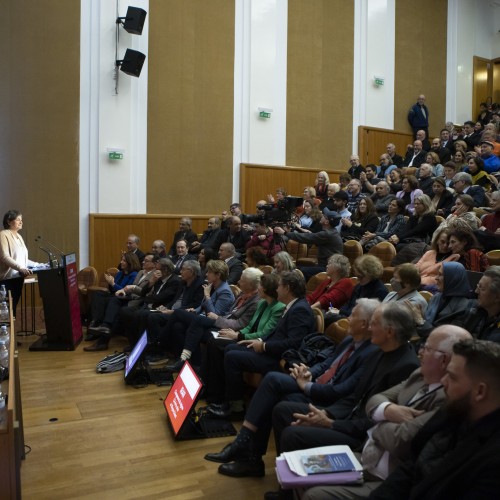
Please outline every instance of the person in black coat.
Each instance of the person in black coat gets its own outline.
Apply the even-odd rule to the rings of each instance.
[[[489,341],[465,340],[454,345],[453,354],[442,382],[447,396],[445,408],[428,421],[412,441],[413,458],[397,468],[368,498],[375,500],[404,499],[414,500],[418,499],[435,500],[447,499],[462,500],[497,499],[500,489],[500,376],[500,345]]]
[[[188,217],[182,217],[179,223],[179,230],[175,234],[170,248],[168,253],[171,258],[176,255],[176,246],[178,241],[182,240],[186,241],[188,250],[189,251],[191,244],[198,239],[197,234],[192,231],[192,220]]]
[[[422,94],[418,96],[417,101],[409,110],[407,118],[413,132],[415,138],[418,130],[423,129],[428,135],[429,121],[429,111],[425,103],[425,95]]]
[[[451,210],[454,205],[454,199],[453,195],[446,187],[446,183],[443,177],[434,177],[432,186],[433,196],[431,199],[432,207],[436,214],[445,218],[451,213]]]
[[[271,429],[271,417],[274,406],[283,400],[291,400],[317,404],[330,404],[353,393],[364,371],[367,360],[373,352],[378,351],[377,347],[371,344],[369,326],[371,316],[379,305],[378,301],[364,298],[354,308],[349,326],[349,334],[323,362],[316,364],[310,368],[304,365],[295,365],[290,374],[275,372],[268,373],[262,381],[253,397],[246,413],[242,428],[234,441],[220,452],[206,454],[205,459],[216,462],[225,463],[235,460],[233,464],[222,467],[219,472],[230,475],[245,468],[248,464],[242,460],[250,450],[255,454],[254,463],[259,463],[260,457],[266,453]]]
[[[273,427],[277,453],[304,449],[319,446],[343,444],[357,448],[364,440],[366,436],[363,431],[361,438],[354,430],[358,421],[366,419],[365,406],[370,397],[394,386],[405,380],[420,364],[413,347],[409,344],[409,340],[416,331],[412,315],[406,305],[395,302],[381,304],[375,311],[370,322],[372,344],[377,345],[381,350],[371,354],[367,360],[364,373],[354,391],[347,396],[322,409],[301,403],[289,402],[278,403],[273,412]],[[297,425],[289,425],[294,421]]]

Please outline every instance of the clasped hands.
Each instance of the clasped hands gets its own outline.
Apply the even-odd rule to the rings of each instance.
[[[328,417],[326,410],[322,409],[319,409],[312,404],[309,404],[309,412],[306,414],[296,413],[292,414],[295,419],[291,424],[297,426],[307,426],[314,427],[331,428],[334,422],[334,420]]]

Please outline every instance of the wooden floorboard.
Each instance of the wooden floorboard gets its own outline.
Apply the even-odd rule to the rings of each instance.
[[[21,465],[22,495],[24,500],[93,499],[171,499],[178,500],[202,498],[223,500],[225,495],[232,499],[261,499],[265,491],[277,489],[274,471],[274,444],[270,442],[270,450],[266,458],[266,477],[234,479],[217,474],[218,464],[203,460],[204,453],[220,450],[232,438],[220,438],[177,442],[172,439],[162,402],[169,389],[151,385],[140,390],[124,385],[123,372],[100,374],[95,373],[95,364],[107,354],[123,346],[126,340],[114,339],[109,352],[87,353],[83,351],[84,342],[74,352],[29,352],[28,347],[37,337],[19,337],[20,372],[24,422],[25,443],[32,448]]]

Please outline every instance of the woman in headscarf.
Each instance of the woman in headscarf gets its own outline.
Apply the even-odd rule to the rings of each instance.
[[[422,338],[426,338],[435,327],[442,325],[451,323],[466,310],[471,296],[471,288],[465,267],[461,264],[457,262],[444,262],[441,267],[436,278],[437,287],[439,292],[435,294],[429,302],[427,309],[424,317],[418,307],[412,307],[415,320],[417,324],[417,331]]]

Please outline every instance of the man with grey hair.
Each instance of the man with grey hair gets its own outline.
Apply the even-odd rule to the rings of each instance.
[[[352,178],[359,178],[360,173],[364,171],[364,167],[360,164],[360,160],[358,155],[354,154],[350,156],[350,167],[347,172],[351,177]]]
[[[363,484],[345,486],[341,485],[314,487],[309,489],[303,498],[309,500],[317,500],[327,498],[355,499],[364,498],[381,484],[396,467],[410,458],[411,441],[417,433],[435,414],[444,403],[445,395],[441,379],[445,376],[447,367],[452,355],[454,344],[462,340],[469,340],[473,338],[465,329],[447,324],[433,330],[419,352],[421,366],[411,374],[407,380],[379,394],[373,396],[367,401],[365,418],[352,422],[353,426],[349,434],[357,434],[365,442],[361,458],[365,480]]]
[[[156,240],[154,241],[153,241],[151,250],[154,255],[158,258],[164,258],[167,256],[166,253],[166,245],[164,241],[160,240]]]
[[[484,189],[480,186],[473,185],[472,178],[470,174],[465,172],[458,172],[453,178],[453,188],[455,189],[456,195],[461,194],[467,194],[473,198],[475,207],[481,207],[486,205],[486,197]]]
[[[418,168],[424,163],[426,156],[426,152],[424,151],[422,141],[417,139],[413,143],[413,147],[408,147],[406,156],[403,162],[403,167],[414,167]]]
[[[176,254],[177,242],[182,240],[186,241],[188,253],[192,243],[198,239],[197,234],[192,231],[192,219],[188,217],[182,217],[179,222],[179,230],[175,233],[169,252],[169,257],[174,257]]]
[[[421,129],[425,131],[426,135],[428,133],[429,123],[429,111],[425,103],[426,98],[424,94],[420,94],[417,99],[417,101],[410,109],[407,118],[410,125],[413,131],[414,137],[416,137],[417,132]]]
[[[406,379],[420,364],[413,348],[408,342],[415,331],[413,319],[408,307],[399,303],[385,303],[376,308],[370,322],[371,342],[379,347],[378,351],[372,353],[365,363],[365,370],[356,387],[350,394],[322,410],[311,404],[281,402],[273,410],[273,424],[277,453],[333,444],[345,444],[355,446],[361,444],[358,436],[351,437],[346,433],[346,429],[351,429],[357,420],[366,417],[365,406],[370,397],[388,389]]]
[[[291,400],[317,404],[332,403],[353,391],[364,369],[367,357],[379,349],[370,342],[369,322],[372,314],[380,304],[378,300],[364,298],[358,300],[349,319],[348,335],[334,350],[330,348],[324,352],[325,360],[310,367],[303,364],[294,364],[290,369],[290,375],[276,371],[268,373],[260,384],[249,405],[242,428],[235,440],[220,452],[207,454],[204,459],[228,465],[221,466],[219,472],[226,475],[249,475],[250,471],[261,471],[262,457],[266,452],[271,429],[271,417],[274,406],[281,401]]]
[[[388,143],[386,147],[386,151],[390,158],[392,162],[392,164],[396,166],[396,167],[400,167],[402,165],[403,159],[401,156],[396,153],[396,146],[392,143]]]
[[[201,241],[194,241],[191,245],[190,251],[194,253],[199,253],[202,249],[207,248],[211,248],[214,250],[218,250],[217,243],[218,237],[221,230],[219,217],[212,217],[208,219],[207,226],[207,230],[204,231],[200,240]]]
[[[381,180],[375,187],[375,193],[371,197],[378,215],[381,217],[387,214],[389,205],[392,200],[396,199],[395,195],[391,194],[389,185],[385,180]]]
[[[419,177],[418,186],[421,191],[432,199],[434,195],[432,187],[433,185],[432,170],[432,166],[424,162],[419,169]]]
[[[374,499],[489,499],[498,498],[500,487],[500,358],[500,346],[496,343],[474,339],[461,341],[453,345],[453,353],[442,381],[446,395],[445,407],[440,411],[417,433],[412,443],[412,456],[405,464],[398,467],[369,498]]]

